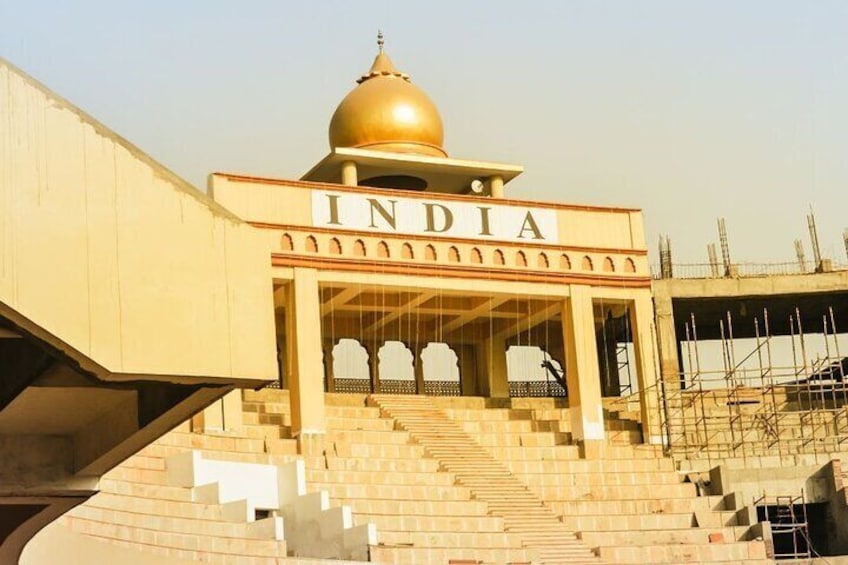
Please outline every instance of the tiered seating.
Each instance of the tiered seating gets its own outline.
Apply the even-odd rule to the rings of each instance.
[[[607,422],[608,432],[613,438],[603,459],[585,460],[565,456],[570,438],[568,413],[563,401],[551,399],[514,399],[508,408],[485,408],[485,399],[433,399],[480,443],[499,455],[512,472],[535,492],[576,531],[587,545],[598,548],[601,557],[615,563],[734,562],[765,559],[763,543],[743,541],[749,528],[735,525],[735,513],[716,510],[721,505],[721,497],[698,497],[693,484],[681,482],[673,461],[651,446],[629,445],[629,441],[638,439],[631,423],[637,415],[624,409],[625,420]]]
[[[472,498],[470,488],[457,486],[454,474],[441,470],[437,461],[426,456],[422,447],[411,442],[409,433],[395,429],[394,419],[382,417],[379,408],[366,406],[365,395],[327,395],[328,430],[325,457],[307,458],[308,488],[327,489],[338,503],[352,506],[356,523],[373,522],[378,528],[380,545],[371,549],[371,559],[376,562],[422,564],[467,560],[491,563],[528,563],[536,554],[523,548],[520,537],[504,531],[503,519],[489,515],[486,503]],[[268,391],[264,393],[269,400],[278,393]]]
[[[391,563],[445,563],[464,560],[488,563],[570,563],[598,561],[591,548],[605,561],[619,563],[766,562],[763,543],[745,541],[746,527],[736,525],[734,512],[721,510],[721,497],[698,497],[693,484],[682,482],[672,462],[655,447],[639,445],[638,413],[626,403],[608,407],[610,440],[604,459],[582,460],[577,446],[572,445],[567,409],[560,400],[398,397],[327,394],[327,432],[324,454],[305,457],[308,491],[328,490],[334,503],[351,506],[355,524],[375,523],[379,533],[379,544],[371,548],[371,561]],[[103,492],[62,520],[75,531],[133,549],[200,562],[257,564],[283,562],[287,548],[285,542],[268,538],[268,529],[230,521],[220,505],[192,502],[191,490],[167,484],[165,458],[195,448],[211,459],[278,465],[297,459],[296,442],[290,438],[290,413],[287,390],[244,391],[244,427],[236,433],[214,435],[189,433],[186,426],[163,437],[107,475],[102,482]]]
[[[244,437],[225,437],[189,433],[184,429],[172,432],[147,447],[104,476],[100,493],[61,519],[60,523],[75,531],[100,540],[141,551],[197,562],[259,564],[271,563],[286,556],[286,544],[253,523],[228,521],[221,505],[193,502],[192,489],[169,485],[166,470],[166,458],[192,448],[201,450],[205,455],[221,459],[266,463],[288,461],[294,457],[296,446],[282,443],[267,445],[263,439]],[[278,453],[270,455],[269,446]]]

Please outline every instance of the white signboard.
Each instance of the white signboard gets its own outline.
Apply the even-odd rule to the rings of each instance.
[[[532,208],[475,201],[463,202],[452,200],[442,200],[315,190],[312,194],[312,224],[318,227],[428,236],[499,240],[515,242],[525,242],[529,241],[557,243],[558,238],[556,210],[541,208]]]

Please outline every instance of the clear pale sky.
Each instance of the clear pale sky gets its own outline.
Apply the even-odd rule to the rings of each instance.
[[[646,217],[648,244],[654,258],[658,233],[671,235],[675,262],[706,262],[706,243],[717,240],[715,218],[726,217],[733,260],[794,261],[793,239],[802,238],[811,258],[805,219],[809,204],[815,209],[823,254],[843,263],[847,261],[841,235],[848,219],[848,2],[718,1],[395,2],[389,1],[282,2],[278,1],[148,0],[144,2],[0,0],[0,55],[91,114],[201,189],[212,170],[296,179],[328,152],[327,127],[334,108],[374,59],[376,29],[384,29],[388,54],[436,101],[445,123],[447,151],[454,157],[520,163],[527,171],[506,188],[512,197],[642,207]]]

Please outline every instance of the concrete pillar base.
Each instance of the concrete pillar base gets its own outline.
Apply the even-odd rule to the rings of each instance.
[[[608,443],[604,440],[580,440],[578,444],[581,459],[601,459],[606,455]]]
[[[305,456],[323,455],[326,441],[326,435],[323,433],[311,433],[305,432],[297,435],[298,454]]]

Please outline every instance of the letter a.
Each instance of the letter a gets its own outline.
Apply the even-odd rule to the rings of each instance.
[[[524,235],[526,231],[530,231],[533,235],[533,239],[545,239],[541,234],[538,226],[530,211],[528,210],[517,238],[524,239]]]

